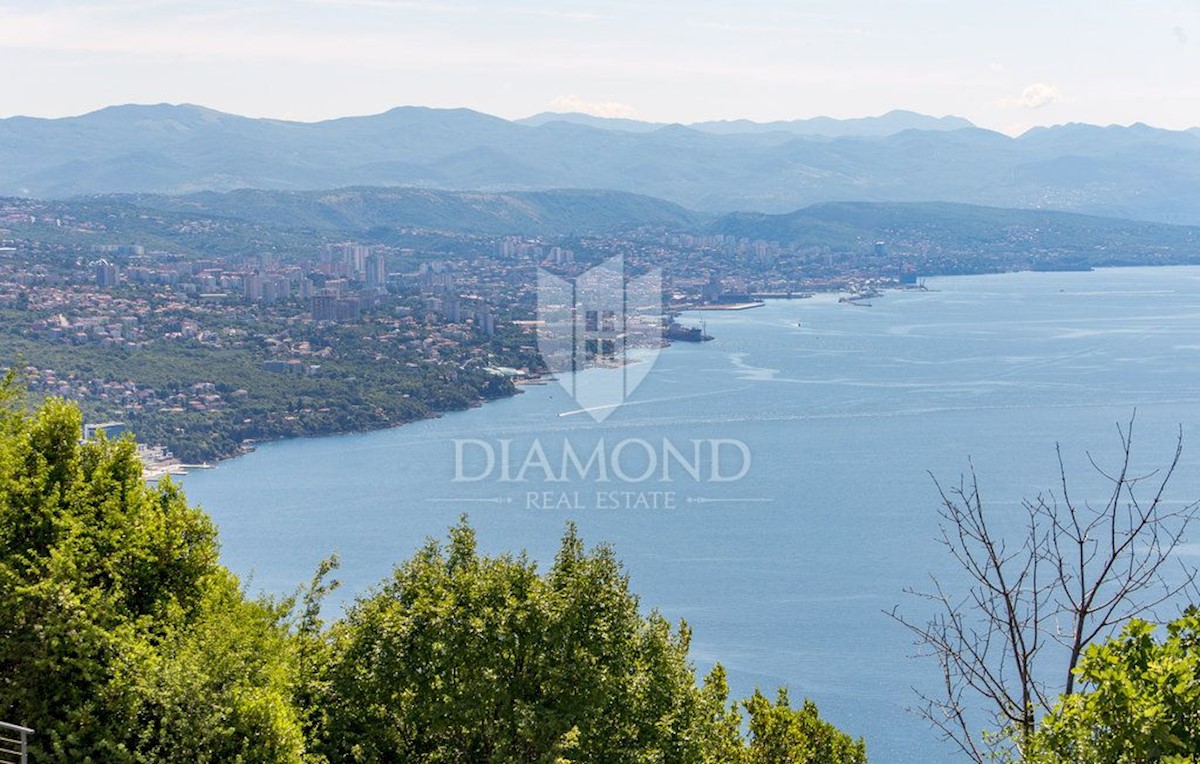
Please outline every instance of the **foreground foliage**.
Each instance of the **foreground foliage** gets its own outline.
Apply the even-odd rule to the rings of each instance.
[[[644,617],[617,560],[606,547],[588,550],[571,527],[551,568],[543,574],[525,556],[482,557],[466,521],[453,528],[446,546],[431,542],[327,629],[318,611],[334,562],[325,564],[301,601],[249,600],[234,577],[219,564],[215,527],[171,482],[146,486],[132,441],[79,443],[80,412],[71,404],[51,400],[30,416],[0,405],[0,717],[34,727],[34,761],[111,762],[641,762],[859,764],[866,761],[864,746],[820,719],[813,703],[792,709],[784,690],[773,703],[760,693],[739,704],[730,702],[725,672],[718,664],[700,686],[687,655],[691,632],[652,613]],[[748,735],[742,735],[742,708],[748,713]],[[0,388],[11,405],[12,387]]]
[[[687,656],[690,634],[685,624],[675,631],[657,612],[643,618],[617,561],[606,547],[588,551],[570,527],[552,567],[544,576],[525,557],[480,557],[472,530],[464,523],[452,529],[448,545],[428,544],[375,593],[360,600],[330,633],[324,750],[332,761],[403,761],[624,762],[863,762],[864,747],[819,719],[814,705],[790,709],[785,692],[774,706],[758,694],[744,704],[750,714],[751,741],[746,746],[740,738],[740,715],[729,703],[724,670],[718,665],[699,688]]]
[[[21,720],[38,730],[33,740],[35,760],[84,762],[219,761],[297,761],[305,747],[298,712],[292,701],[293,665],[283,609],[245,599],[234,577],[217,563],[216,531],[207,517],[189,506],[175,485],[146,486],[132,441],[79,443],[80,413],[72,405],[51,400],[30,418],[7,412],[0,423],[0,695],[0,718]]]
[[[1156,627],[1142,620],[1131,621],[1117,638],[1090,647],[1078,666],[1078,675],[1086,691],[1063,696],[1052,712],[1044,719],[1029,748],[1026,759],[1037,764],[1081,764],[1085,762],[1110,762],[1114,764],[1138,764],[1142,762],[1194,762],[1200,754],[1200,611],[1193,608],[1168,625],[1166,640],[1157,643],[1152,635]]]

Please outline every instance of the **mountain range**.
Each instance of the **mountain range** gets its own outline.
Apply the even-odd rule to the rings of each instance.
[[[649,195],[705,212],[743,211],[781,213],[827,201],[927,202],[948,201],[1003,207],[1059,210],[1172,223],[1200,223],[1200,130],[1166,131],[1143,125],[1102,127],[1078,124],[1033,129],[1016,138],[979,128],[955,117],[933,118],[902,111],[860,120],[817,119],[770,123],[738,121],[669,125],[571,115],[540,115],[515,122],[465,109],[397,108],[382,114],[309,123],[239,117],[194,105],[115,106],[77,117],[54,119],[16,117],[0,120],[0,194],[48,198],[112,192],[177,194],[250,188],[300,191],[362,185],[497,192],[569,188],[603,189]]]
[[[781,132],[797,135],[833,138],[854,136],[865,137],[882,137],[906,130],[952,130],[975,127],[970,121],[956,116],[933,117],[905,110],[894,110],[883,115],[859,118],[840,119],[825,117],[761,123],[745,119],[696,122],[684,126],[704,133],[723,134]],[[671,126],[670,123],[649,122],[625,118],[601,117],[580,113],[565,113],[545,112],[526,118],[515,120],[518,124],[537,126],[553,122],[566,122],[604,129],[643,133]]]

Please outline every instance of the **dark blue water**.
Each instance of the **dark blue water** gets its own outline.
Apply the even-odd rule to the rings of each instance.
[[[588,542],[609,542],[624,562],[643,603],[694,626],[693,656],[702,671],[719,659],[728,667],[737,694],[786,683],[794,698],[809,697],[841,728],[866,738],[872,762],[955,761],[922,721],[905,710],[914,700],[911,688],[932,684],[934,666],[912,658],[911,638],[881,612],[896,604],[920,612],[901,590],[953,569],[935,542],[937,495],[928,471],[952,482],[972,461],[999,522],[1020,512],[1019,499],[1056,486],[1055,442],[1060,442],[1079,495],[1102,495],[1104,486],[1087,465],[1086,449],[1103,462],[1118,455],[1117,425],[1137,410],[1138,463],[1157,466],[1169,459],[1179,424],[1191,442],[1173,497],[1200,497],[1200,268],[1172,268],[954,278],[929,281],[930,292],[889,293],[869,307],[851,307],[826,299],[775,302],[755,311],[704,314],[713,343],[676,345],[663,353],[628,403],[597,424],[570,397],[553,383],[475,410],[378,433],[278,443],[184,480],[189,496],[213,515],[221,528],[224,560],[256,589],[287,593],[308,579],[320,559],[337,550],[343,559],[341,601],[364,591],[431,536],[439,536],[466,511],[487,551],[527,549],[538,560],[550,560],[567,519],[576,520]],[[731,483],[694,482],[687,474],[605,489],[673,492],[675,508],[598,508],[590,482],[528,482],[455,482],[455,439],[511,440],[512,459],[522,460],[536,437],[557,469],[564,440],[581,453],[632,438],[689,449],[692,440],[737,439],[753,458],[747,476]],[[529,508],[527,491],[550,491],[552,503],[580,503],[584,508]],[[637,471],[638,447],[633,447],[626,472]]]

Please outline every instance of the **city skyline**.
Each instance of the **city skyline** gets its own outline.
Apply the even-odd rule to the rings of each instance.
[[[248,116],[308,121],[382,112],[399,105],[470,108],[511,119],[546,111],[573,111],[667,123],[744,118],[760,121],[876,115],[895,109],[965,117],[979,126],[1014,134],[1030,127],[1076,121],[1103,124],[1146,123],[1170,129],[1193,127],[1200,89],[1191,74],[1200,62],[1200,5],[1193,2],[1113,3],[1100,12],[1075,0],[1047,7],[1026,1],[994,7],[976,3],[810,3],[799,9],[775,0],[760,0],[734,9],[716,2],[664,2],[648,8],[621,1],[581,3],[528,0],[495,7],[451,0],[271,0],[249,6],[219,0],[203,4],[126,0],[77,3],[12,0],[0,8],[0,67],[23,74],[0,82],[0,116],[62,117],[121,103],[187,102]]]

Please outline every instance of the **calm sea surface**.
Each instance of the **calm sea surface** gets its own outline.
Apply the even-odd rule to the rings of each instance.
[[[906,707],[914,704],[913,688],[931,684],[935,667],[911,656],[911,639],[882,613],[899,603],[909,614],[921,611],[901,590],[952,570],[935,540],[937,496],[930,474],[952,482],[973,462],[989,505],[1000,518],[1017,516],[1021,498],[1056,486],[1055,442],[1060,443],[1079,495],[1102,495],[1104,486],[1087,465],[1086,451],[1108,462],[1118,454],[1117,426],[1137,410],[1137,462],[1156,467],[1169,458],[1178,426],[1185,432],[1185,464],[1171,494],[1181,500],[1200,496],[1200,267],[930,279],[928,292],[891,292],[868,307],[841,306],[832,298],[774,302],[749,312],[704,313],[712,343],[678,343],[664,352],[626,405],[598,424],[554,382],[476,410],[370,434],[281,442],[183,479],[188,492],[220,525],[224,561],[257,590],[288,594],[310,577],[319,560],[336,550],[343,560],[335,609],[376,583],[429,537],[440,537],[466,511],[486,551],[524,550],[548,564],[568,518],[577,522],[587,542],[609,542],[623,561],[643,604],[694,626],[693,656],[702,672],[718,659],[727,666],[737,695],[786,683],[795,701],[810,696],[839,727],[866,738],[873,763],[957,760]],[[602,440],[609,455],[620,442],[639,439],[661,453],[664,438],[691,460],[694,440],[703,441],[701,482],[673,464],[670,483],[657,472],[644,482],[544,481],[541,468],[528,469],[525,484],[501,480],[499,440],[508,441],[513,477],[536,439],[558,473],[565,443],[585,457]],[[742,443],[752,459],[741,480],[711,483],[706,449],[719,438]],[[617,454],[634,478],[650,457],[637,440]],[[462,444],[464,481],[456,480],[456,440],[484,440],[497,458],[489,475],[483,445]],[[729,477],[741,471],[743,451],[727,442],[719,469]],[[596,497],[597,488],[635,495]]]

